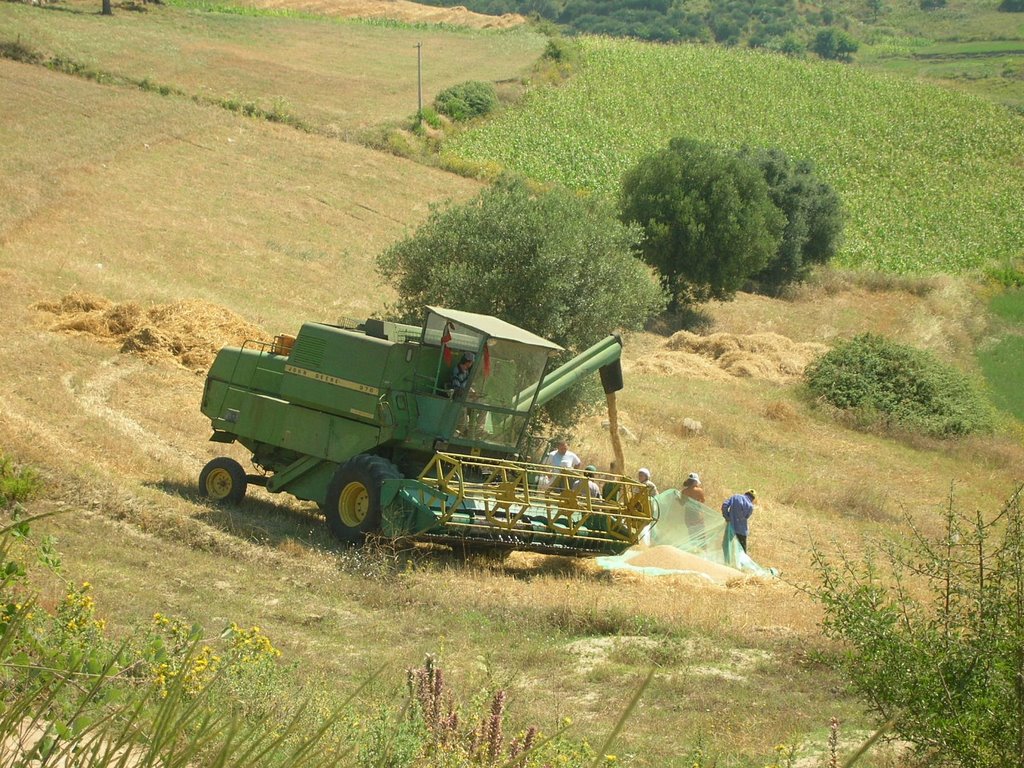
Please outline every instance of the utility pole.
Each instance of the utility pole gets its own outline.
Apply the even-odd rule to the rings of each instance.
[[[416,127],[419,128],[422,122],[423,108],[422,83],[422,42],[416,44],[417,51],[418,83],[418,103],[416,123]]]

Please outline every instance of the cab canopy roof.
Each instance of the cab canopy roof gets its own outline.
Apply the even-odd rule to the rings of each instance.
[[[446,322],[452,322],[456,328],[461,327],[471,330],[488,337],[512,341],[543,348],[553,351],[562,351],[562,347],[543,338],[493,316],[431,306],[427,306],[428,311],[427,328],[432,329],[438,326],[443,327]]]

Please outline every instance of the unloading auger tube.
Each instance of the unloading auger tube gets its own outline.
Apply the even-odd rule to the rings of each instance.
[[[581,554],[618,552],[636,542],[641,531],[652,522],[651,499],[629,478],[599,472],[594,482],[611,491],[598,498],[581,472],[530,464],[528,429],[536,410],[582,377],[598,371],[610,403],[621,386],[621,338],[611,335],[545,375],[548,360],[562,347],[493,316],[429,306],[422,327],[371,319],[332,324],[306,322],[295,335],[220,350],[208,373],[200,409],[210,419],[215,443],[237,443],[250,452],[255,471],[247,472],[237,460],[222,455],[210,461],[199,474],[200,493],[216,502],[239,503],[252,483],[319,504],[334,535],[354,544],[375,533],[518,549]],[[453,366],[472,360],[467,376],[454,385]]]

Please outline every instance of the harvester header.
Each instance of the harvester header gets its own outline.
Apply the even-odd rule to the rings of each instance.
[[[254,341],[220,350],[208,374],[201,409],[211,419],[213,442],[239,443],[251,453],[256,472],[248,474],[235,459],[220,457],[209,462],[200,474],[200,492],[216,500],[239,502],[250,483],[319,503],[333,532],[344,541],[360,542],[368,533],[477,546],[582,554],[619,552],[634,543],[651,518],[650,500],[628,478],[605,477],[617,491],[613,499],[592,493],[583,473],[560,469],[557,478],[548,477],[535,448],[544,446],[527,433],[535,411],[581,377],[599,370],[607,394],[621,388],[621,340],[612,334],[546,375],[548,358],[562,347],[493,316],[428,306],[423,326],[372,320],[334,325],[306,322],[295,336],[278,336],[272,343]]]

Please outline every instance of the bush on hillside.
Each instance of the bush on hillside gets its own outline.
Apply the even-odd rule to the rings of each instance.
[[[999,11],[1004,12],[1024,12],[1024,0],[1002,0],[998,8]]]
[[[823,584],[809,593],[824,607],[823,633],[846,643],[847,650],[838,660],[855,687],[882,719],[892,722],[897,735],[915,746],[928,765],[957,765],[975,768],[1007,768],[1024,764],[1024,611],[1024,487],[1018,487],[997,515],[960,514],[952,498],[944,511],[945,529],[942,537],[928,538],[910,522],[907,535],[898,542],[882,543],[884,569],[872,555],[858,562],[843,553],[837,563],[816,551],[812,557]]]
[[[678,137],[663,150],[647,156],[624,175],[619,196],[622,220],[642,226],[646,236],[639,249],[645,261],[657,269],[677,308],[708,299],[730,299],[749,277],[765,269],[778,252],[787,218],[774,203],[762,172],[756,165],[733,152]]]
[[[968,377],[956,369],[943,363],[930,353],[897,343],[879,335],[865,334],[840,344],[810,365],[804,374],[812,393],[837,408],[854,412],[872,422],[890,423],[906,429],[938,437],[951,437],[992,429],[993,414],[990,406]]]
[[[552,61],[564,66],[572,66],[579,62],[580,52],[578,45],[574,42],[564,38],[557,37],[549,40],[543,53],[542,58]]]
[[[859,43],[846,32],[840,29],[830,27],[817,33],[810,47],[812,51],[824,59],[848,62],[852,60],[852,56],[859,48]]]
[[[15,40],[0,41],[0,57],[31,64],[36,64],[41,63],[43,56],[28,45],[22,42],[20,36]]]
[[[401,299],[395,311],[402,319],[419,322],[424,306],[432,304],[495,315],[564,346],[567,355],[578,353],[615,329],[637,329],[664,307],[664,297],[654,278],[632,252],[641,234],[619,222],[612,207],[600,198],[583,196],[561,187],[537,188],[520,178],[505,176],[468,203],[432,211],[430,218],[414,234],[392,247],[379,258],[379,272],[394,285]],[[561,395],[548,404],[548,416],[561,425],[573,424],[589,399],[579,390]]]
[[[449,87],[441,92],[435,99],[434,106],[438,112],[447,116],[456,121],[464,121],[488,114],[498,107],[498,99],[496,90],[493,84],[480,81],[469,81]]]
[[[743,148],[739,155],[758,166],[768,185],[772,200],[786,217],[786,225],[777,251],[764,268],[751,277],[758,290],[774,295],[786,285],[804,280],[813,265],[826,263],[836,255],[841,241],[843,225],[843,211],[839,195],[832,186],[817,176],[810,160],[793,161],[780,149],[759,149]]]

